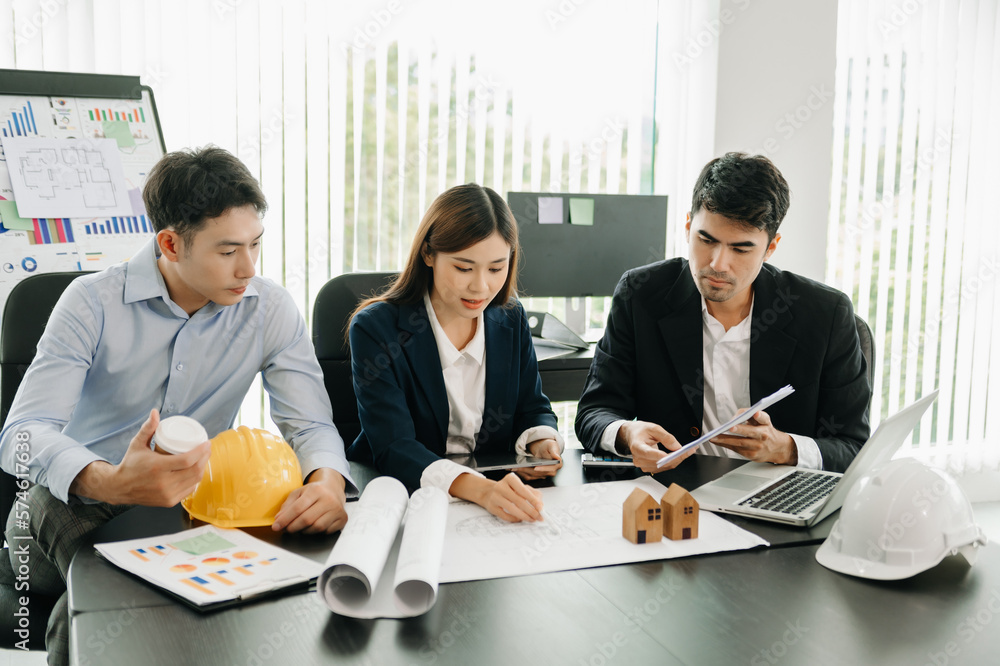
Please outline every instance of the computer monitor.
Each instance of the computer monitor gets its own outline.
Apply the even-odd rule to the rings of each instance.
[[[628,269],[665,259],[667,220],[667,196],[508,192],[508,203],[518,223],[521,250],[519,294],[523,297],[611,296],[621,276]]]

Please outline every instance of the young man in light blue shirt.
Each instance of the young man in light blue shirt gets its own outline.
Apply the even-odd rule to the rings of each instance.
[[[273,529],[313,533],[338,531],[346,524],[345,487],[350,480],[343,442],[332,422],[331,406],[306,326],[287,290],[254,274],[264,228],[260,219],[267,206],[259,185],[242,163],[226,151],[214,148],[168,154],[152,169],[142,194],[157,235],[128,262],[73,281],[54,309],[0,436],[0,461],[7,472],[15,474],[16,453],[27,453],[28,476],[34,484],[27,497],[28,522],[14,518],[26,509],[16,505],[7,522],[7,540],[13,544],[31,535],[32,590],[58,596],[63,591],[69,562],[95,528],[134,505],[173,506],[193,491],[204,471],[211,450],[208,442],[183,455],[157,455],[149,446],[160,417],[181,414],[198,419],[212,436],[231,427],[252,381],[260,372],[270,399],[272,417],[300,460],[306,483],[290,495],[275,518]],[[45,633],[50,663],[61,663],[67,659],[68,629],[66,599],[63,593]]]

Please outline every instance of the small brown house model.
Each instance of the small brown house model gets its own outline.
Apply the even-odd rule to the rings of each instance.
[[[635,488],[623,504],[623,537],[636,544],[653,543],[661,541],[663,534],[662,507],[654,498],[640,488]]]
[[[663,511],[663,531],[666,538],[673,540],[694,539],[698,538],[699,506],[697,502],[688,491],[674,482],[668,489],[662,498],[660,503]]]

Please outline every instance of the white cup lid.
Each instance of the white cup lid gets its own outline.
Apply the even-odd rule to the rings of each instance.
[[[200,444],[208,440],[207,432],[199,422],[192,418],[185,416],[172,416],[161,421],[154,435],[154,440],[157,447],[169,453],[176,454],[182,454],[191,450]]]

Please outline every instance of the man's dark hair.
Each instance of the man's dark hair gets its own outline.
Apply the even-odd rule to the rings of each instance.
[[[766,230],[769,241],[774,238],[790,204],[790,196],[788,184],[778,169],[767,157],[737,152],[730,152],[709,162],[703,169],[694,187],[691,209],[692,216],[702,209],[743,223],[753,228]]]
[[[172,229],[189,245],[195,233],[204,226],[207,219],[217,217],[232,208],[250,205],[261,215],[267,210],[267,203],[257,181],[242,162],[226,150],[213,146],[169,153],[162,157],[150,171],[143,189],[143,198],[147,213],[156,231]]]

